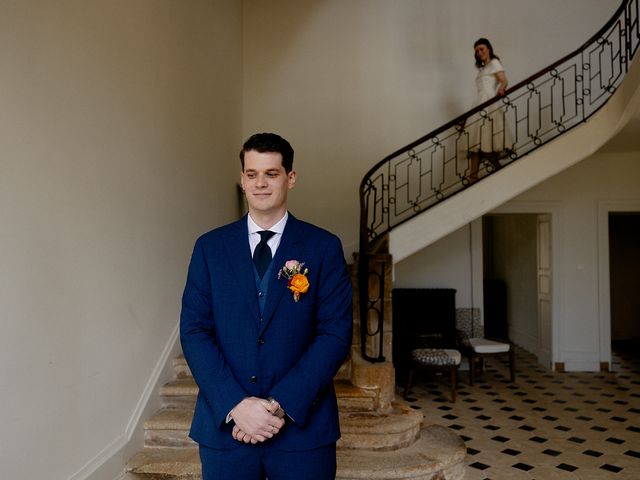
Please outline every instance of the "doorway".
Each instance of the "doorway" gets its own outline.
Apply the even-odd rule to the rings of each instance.
[[[609,212],[608,217],[609,233],[609,274],[611,325],[611,347],[613,351],[638,354],[640,350],[640,297],[637,293],[640,282],[640,254],[638,250],[640,243],[640,212]]]
[[[535,355],[540,363],[549,369],[552,361],[552,291],[551,280],[552,276],[551,253],[551,215],[547,214],[528,213],[526,214],[494,214],[483,217],[483,271],[485,291],[485,332],[497,331],[506,332],[509,340]],[[496,316],[490,312],[501,312],[501,306],[505,316]],[[504,292],[496,297],[494,292]],[[496,321],[506,323],[496,325]]]

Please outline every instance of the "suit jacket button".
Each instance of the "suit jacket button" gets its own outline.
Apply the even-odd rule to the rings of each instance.
[[[258,345],[262,345],[265,344],[265,340],[263,338],[259,338],[257,341]]]
[[[252,383],[257,383],[257,377],[254,375],[250,377],[249,380]]]

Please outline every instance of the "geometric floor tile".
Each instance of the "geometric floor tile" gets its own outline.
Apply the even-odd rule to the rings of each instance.
[[[599,480],[619,479],[640,480],[640,348],[613,351],[612,373],[592,372],[556,373],[540,366],[533,355],[516,346],[516,383],[509,383],[508,365],[499,359],[490,359],[472,387],[468,383],[468,371],[459,371],[458,401],[450,403],[450,387],[447,376],[432,376],[426,371],[417,372],[409,398],[410,406],[424,414],[424,425],[437,424],[453,429],[467,444],[465,480],[570,479]]]

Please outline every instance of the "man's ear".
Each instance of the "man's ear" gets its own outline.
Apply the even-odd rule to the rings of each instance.
[[[288,175],[288,188],[291,189],[295,186],[296,180],[296,173],[293,169]]]

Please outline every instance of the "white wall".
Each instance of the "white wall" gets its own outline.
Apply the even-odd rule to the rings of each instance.
[[[167,0],[32,1],[2,2],[0,9],[0,244],[0,388],[2,392],[0,456],[0,478],[81,478],[101,461],[101,455],[127,441],[127,425],[162,352],[176,327],[187,264],[196,234],[236,217],[237,152],[241,141],[241,5],[232,0],[178,2]]]
[[[456,307],[461,308],[472,308],[472,293],[471,262],[472,258],[469,226],[465,226],[436,242],[428,248],[422,250],[395,265],[394,276],[394,288],[456,288]],[[473,307],[478,308],[482,307],[481,298],[474,298]]]
[[[244,90],[243,131],[245,135],[260,130],[276,130],[290,139],[297,153],[298,185],[291,198],[292,212],[313,222],[326,226],[340,235],[348,255],[357,248],[359,208],[357,188],[366,171],[382,158],[467,110],[474,99],[473,42],[480,36],[488,36],[505,65],[510,82],[516,83],[580,46],[605,23],[619,5],[619,0],[546,0],[533,2],[526,0],[447,1],[433,0],[254,0],[244,3]]]

